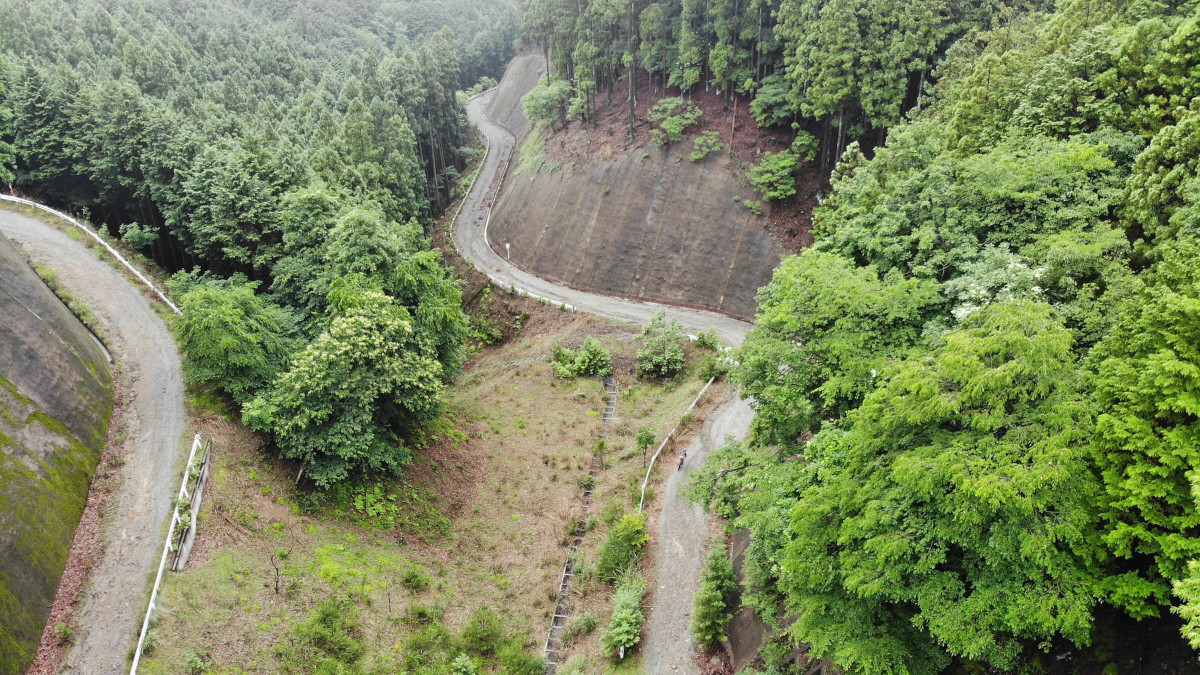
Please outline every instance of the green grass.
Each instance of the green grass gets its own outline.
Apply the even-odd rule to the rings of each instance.
[[[354,616],[351,633],[367,650],[346,669],[365,672],[446,672],[456,654],[437,645],[460,645],[464,630],[479,607],[492,607],[503,629],[503,648],[470,657],[493,667],[503,660],[517,670],[531,666],[522,653],[536,659],[556,601],[557,584],[583,484],[602,423],[587,412],[602,409],[606,390],[592,378],[556,379],[548,361],[533,361],[511,369],[503,365],[551,351],[555,343],[578,347],[586,336],[595,336],[617,356],[620,396],[596,489],[591,530],[585,542],[591,561],[607,533],[601,518],[603,495],[621,495],[618,513],[628,512],[627,478],[644,474],[641,452],[633,452],[636,429],[648,424],[660,438],[673,426],[700,386],[693,378],[665,384],[634,381],[631,372],[637,329],[539,307],[516,339],[479,352],[448,396],[454,426],[421,451],[402,479],[384,478],[338,489],[318,498],[293,488],[296,466],[280,464],[260,446],[263,440],[221,415],[206,415],[198,430],[215,440],[215,468],[200,520],[201,540],[187,572],[167,576],[155,629],[156,647],[144,660],[146,673],[186,672],[189,654],[211,665],[209,672],[279,672],[287,658],[276,646],[299,641],[297,626],[310,621],[316,608],[331,600],[348,603]],[[607,586],[582,580],[576,606],[607,622]],[[603,673],[609,661],[598,653],[598,630],[577,634],[572,650],[588,658],[587,673]],[[418,671],[407,655],[425,655],[427,671]]]

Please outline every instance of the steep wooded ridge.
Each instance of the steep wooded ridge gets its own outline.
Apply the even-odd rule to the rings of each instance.
[[[42,1],[0,3],[0,25],[22,28],[0,33],[5,68],[3,154],[13,153],[13,186],[53,204],[83,210],[169,270],[188,269],[170,285],[183,311],[180,333],[190,381],[228,391],[253,427],[269,433],[312,482],[323,487],[361,472],[401,469],[426,425],[442,413],[442,391],[462,364],[467,325],[457,284],[425,241],[422,226],[443,209],[468,158],[459,88],[508,60],[516,27],[513,3],[470,0],[332,5],[304,0],[258,5],[219,0],[182,5]],[[343,348],[360,357],[351,365],[338,356]]]
[[[754,440],[715,451],[695,491],[736,528],[750,529],[744,602],[782,633],[763,653],[774,668],[795,648],[856,673],[934,673],[946,671],[1196,672],[1200,632],[1200,512],[1197,506],[1200,438],[1196,392],[1200,384],[1200,178],[1196,177],[1200,137],[1200,27],[1196,3],[1145,4],[1067,1],[1046,12],[1031,7],[961,39],[947,51],[922,108],[894,127],[870,159],[852,143],[833,174],[831,193],[814,215],[815,245],[782,263],[760,295],[756,326],[739,351],[733,377],[756,402]],[[725,598],[715,593],[707,615],[719,618]]]
[[[112,381],[105,353],[86,328],[27,265],[5,236],[0,235],[0,340],[0,674],[13,675],[23,672],[33,659],[88,493],[88,484],[104,446],[113,405]]]

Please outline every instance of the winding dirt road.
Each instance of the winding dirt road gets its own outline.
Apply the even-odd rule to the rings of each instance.
[[[186,425],[179,355],[173,338],[145,295],[87,247],[47,223],[0,208],[0,231],[30,258],[55,270],[61,283],[95,312],[126,387],[128,398],[125,439],[117,454],[125,459],[120,486],[107,514],[104,534],[105,554],[94,570],[78,615],[75,642],[68,654],[63,672],[91,675],[114,675],[128,670],[128,658],[141,623],[148,586],[162,550],[163,525],[169,517],[179,478],[176,469]]]
[[[702,466],[710,450],[720,445],[726,436],[745,439],[753,412],[746,402],[734,395],[708,416],[702,431],[689,448],[684,469],[673,472],[665,485],[656,556],[654,605],[650,610],[643,646],[645,673],[700,673],[692,658],[695,647],[689,630],[693,596],[697,589],[708,537],[707,513],[680,497],[688,475]],[[489,119],[484,112],[496,89],[470,100],[467,117],[488,140],[490,150],[455,224],[454,241],[460,253],[502,286],[511,285],[520,291],[612,319],[643,324],[659,309],[664,309],[694,333],[711,328],[728,344],[739,345],[753,325],[714,313],[579,291],[555,284],[508,263],[492,249],[486,237],[490,209],[501,186],[500,175],[508,163],[516,142],[512,134]],[[517,57],[539,59],[537,55]]]

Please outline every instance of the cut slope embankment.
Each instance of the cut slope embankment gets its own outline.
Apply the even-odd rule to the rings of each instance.
[[[545,73],[545,59],[539,51],[528,51],[514,58],[507,66],[503,77],[495,93],[489,100],[484,112],[492,121],[506,129],[519,141],[530,131],[530,121],[524,116],[520,98],[537,86],[540,79]]]
[[[33,658],[88,495],[89,482],[104,446],[113,405],[112,380],[105,354],[80,321],[49,290],[4,236],[0,236],[0,341],[0,675],[23,673]]]
[[[696,162],[688,160],[689,146],[678,144],[669,149],[647,147],[615,161],[591,162],[556,170],[521,162],[509,177],[492,217],[489,238],[500,254],[508,253],[514,263],[565,284],[623,296],[712,309],[749,321],[754,315],[756,290],[769,281],[783,251],[769,236],[741,200],[754,198],[753,192],[739,184],[723,155]]]
[[[572,287],[633,298],[719,311],[743,320],[754,319],[756,289],[768,282],[784,251],[763,228],[760,220],[743,203],[757,195],[740,181],[726,154],[718,152],[699,162],[690,161],[690,138],[667,149],[650,146],[614,154],[612,147],[597,148],[597,154],[611,159],[573,163],[559,169],[541,161],[536,146],[544,140],[532,133],[505,181],[490,221],[488,239],[493,248],[516,265],[545,278]],[[519,98],[535,86],[545,67],[541,54],[534,53],[515,58],[485,109],[487,117],[520,137],[529,124],[520,108]],[[543,142],[550,146],[560,140],[553,136]]]
[[[128,659],[138,634],[148,586],[162,551],[164,525],[171,514],[180,476],[176,471],[186,427],[180,359],[172,334],[146,295],[90,248],[43,221],[0,208],[0,232],[34,262],[53,268],[60,283],[95,314],[96,321],[119,367],[122,386],[120,430],[107,450],[120,462],[111,494],[104,496],[103,535],[82,545],[77,540],[67,563],[70,571],[77,555],[96,556],[94,567],[83,566],[74,586],[60,589],[52,613],[62,609],[68,617],[78,601],[73,639],[63,663],[58,663],[62,645],[53,645],[53,633],[43,644],[33,667],[37,673],[119,673],[128,670]],[[88,580],[82,594],[78,586],[86,572]]]

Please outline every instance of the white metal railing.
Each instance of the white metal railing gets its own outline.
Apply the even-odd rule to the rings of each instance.
[[[641,487],[641,494],[638,508],[640,512],[643,509],[646,489],[656,461],[665,446],[678,429],[679,424],[676,424],[664,439],[656,451],[651,460]],[[698,394],[684,414],[685,416],[694,409],[698,402],[716,378],[716,376],[712,376]]]
[[[0,195],[0,200],[17,203],[38,209],[65,220],[86,233],[93,239],[100,244],[123,265],[160,298],[175,314],[181,314],[180,309],[167,297],[165,293],[155,286],[151,280],[143,274],[93,230],[83,224],[78,220],[62,212],[33,201],[8,195]]]
[[[191,467],[197,451],[201,447],[202,443],[200,435],[196,433],[187,463],[185,464],[184,473],[179,493],[175,503],[163,551],[147,609],[133,658],[130,675],[136,675],[143,649],[155,603],[168,557],[172,549],[175,526],[180,523],[179,510],[179,505],[187,496],[187,485],[189,481]]]

